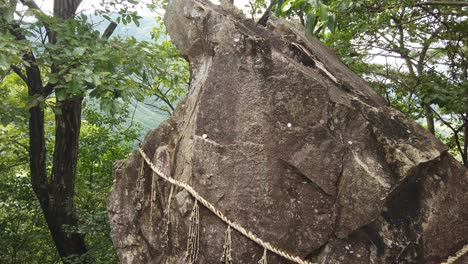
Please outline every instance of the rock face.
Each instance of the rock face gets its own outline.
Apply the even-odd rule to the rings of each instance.
[[[158,167],[173,178],[189,184],[229,218],[277,247],[311,262],[324,263],[439,263],[468,243],[468,172],[447,153],[447,148],[425,130],[393,109],[362,80],[343,65],[330,50],[298,29],[281,20],[270,21],[267,27],[258,26],[234,10],[227,11],[204,0],[170,0],[165,20],[170,37],[190,62],[192,75],[188,96],[178,107],[173,116],[159,127],[148,134],[142,148]],[[186,255],[190,216],[194,200],[185,190],[173,187],[162,179],[154,176],[148,165],[143,166],[142,158],[136,150],[127,160],[116,162],[114,170],[115,183],[107,201],[114,244],[122,263],[188,263]],[[226,225],[201,205],[198,263],[219,263],[222,255]],[[233,230],[232,235],[232,263],[256,263],[262,257],[263,248]],[[269,251],[268,263],[291,263]]]

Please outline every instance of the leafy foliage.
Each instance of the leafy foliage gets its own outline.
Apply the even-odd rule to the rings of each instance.
[[[11,122],[7,126],[0,125],[0,151],[3,157],[0,161],[0,230],[0,244],[5,250],[0,253],[0,263],[59,263],[60,259],[51,240],[50,235],[38,202],[32,190],[29,176],[27,127],[26,126],[27,114],[25,102],[25,88],[18,76],[10,75],[0,85],[4,103],[11,106],[18,105],[18,108],[5,109],[7,114],[15,117],[17,121]],[[86,235],[86,242],[89,247],[88,260],[94,263],[114,263],[118,261],[109,236],[110,230],[105,204],[107,194],[110,190],[112,182],[112,164],[116,160],[125,158],[130,152],[139,133],[140,128],[139,124],[129,123],[130,112],[128,105],[123,105],[115,115],[104,114],[96,108],[97,104],[89,104],[84,111],[84,118],[82,123],[79,158],[76,186],[76,210],[80,224],[77,231]],[[49,108],[46,114],[46,122],[51,124],[45,133],[52,139],[54,131],[53,111]],[[48,148],[53,147],[53,142],[49,139]]]
[[[0,177],[0,245],[3,249],[0,253],[0,263],[57,263],[57,258],[54,247],[50,240],[50,236],[38,203],[32,190],[28,172],[28,152],[27,117],[26,104],[28,97],[23,85],[21,89],[22,82],[17,76],[9,75],[0,84],[0,97],[3,124],[0,128]]]
[[[104,115],[95,109],[91,108],[85,109],[80,144],[79,160],[77,172],[76,191],[76,197],[77,213],[80,224],[77,231],[86,235],[86,241],[88,248],[89,259],[94,263],[116,263],[118,260],[109,237],[110,229],[106,206],[106,198],[112,186],[112,170],[114,161],[125,158],[130,154],[133,147],[133,143],[138,136],[140,128],[139,124],[130,123],[126,124],[130,114],[127,106],[123,106],[117,115],[113,116]]]
[[[32,1],[0,0],[1,15],[0,20],[0,72],[1,104],[0,149],[2,156],[9,157],[0,161],[0,168],[3,172],[1,191],[0,224],[6,231],[1,238],[8,250],[0,254],[0,262],[29,263],[33,258],[37,263],[78,262],[106,263],[118,261],[109,237],[109,229],[105,204],[105,199],[112,183],[112,162],[126,157],[140,134],[141,127],[133,122],[136,109],[131,114],[129,105],[147,104],[169,114],[185,91],[188,80],[188,67],[175,48],[167,39],[158,17],[151,41],[139,41],[135,38],[110,37],[118,23],[125,25],[132,23],[138,26],[141,18],[134,10],[137,0],[103,0],[94,13],[109,24],[104,30],[98,30],[102,21],[96,23],[90,16],[76,11],[81,0],[59,1],[54,3],[61,6],[55,9],[53,15],[46,14]],[[32,257],[31,249],[37,254],[37,258]],[[50,226],[50,235],[46,231]]]

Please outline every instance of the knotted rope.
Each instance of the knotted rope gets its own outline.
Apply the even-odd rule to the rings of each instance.
[[[264,251],[262,258],[258,261],[258,264],[267,264],[267,251],[265,248]]]
[[[198,257],[199,235],[199,216],[198,201],[228,225],[225,236],[225,242],[222,259],[227,263],[232,262],[231,253],[231,234],[230,227],[236,230],[243,235],[264,248],[264,253],[258,264],[267,264],[267,250],[272,252],[298,264],[314,264],[314,263],[304,260],[297,256],[294,256],[282,250],[275,247],[268,242],[264,241],[251,232],[247,230],[237,223],[230,220],[220,211],[196,192],[191,186],[183,182],[174,179],[166,175],[154,165],[141,148],[140,146],[138,150],[144,160],[150,167],[156,175],[153,175],[153,178],[158,175],[173,185],[183,188],[193,196],[195,200],[194,208],[192,210],[192,214],[190,218],[191,222],[189,233],[189,241],[187,250],[189,258],[192,264]],[[449,257],[446,261],[440,264],[453,264],[468,252],[468,243],[453,256]],[[140,182],[142,177],[144,164],[142,160],[142,165],[140,170],[136,197],[142,199],[142,183]],[[170,193],[166,210],[167,218],[169,218],[170,208],[173,192],[173,186],[171,186]],[[151,200],[155,199],[156,191],[152,189]],[[169,219],[167,219],[166,236],[169,230]]]
[[[224,222],[229,226],[237,231],[246,237],[264,248],[264,250],[266,253],[266,250],[270,251],[289,260],[299,264],[313,264],[313,263],[302,259],[298,256],[294,256],[282,250],[275,247],[268,242],[264,241],[250,231],[247,230],[243,227],[237,223],[232,221],[225,216],[221,211],[216,208],[209,202],[205,199],[195,190],[191,186],[186,183],[176,180],[166,175],[154,165],[148,157],[140,147],[137,149],[145,161],[155,173],[157,173],[159,176],[173,185],[177,186],[184,189],[192,195],[196,201],[200,202],[205,207],[213,213]],[[266,255],[264,252],[264,257]]]
[[[463,248],[458,251],[455,255],[450,257],[444,262],[441,264],[453,264],[458,260],[464,255],[467,253],[468,253],[468,244],[466,244]]]

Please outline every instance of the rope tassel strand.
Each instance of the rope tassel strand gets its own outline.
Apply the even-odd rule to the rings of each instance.
[[[140,147],[138,150],[141,155],[154,172],[156,172],[159,176],[173,185],[184,189],[192,195],[196,201],[200,202],[203,206],[209,210],[229,226],[244,236],[261,246],[265,249],[296,263],[301,264],[313,264],[311,262],[304,260],[298,256],[295,256],[288,253],[287,252],[277,248],[268,242],[264,241],[260,238],[237,223],[232,221],[228,218],[219,210],[212,204],[204,198],[191,186],[184,182],[179,181],[166,175],[154,165],[148,157]],[[197,247],[196,253],[193,257],[198,257],[198,249]],[[198,248],[198,239],[195,241]]]
[[[263,256],[262,257],[258,262],[258,264],[267,264],[267,250],[268,249],[264,248]]]
[[[196,199],[195,201],[190,218],[190,224],[188,236],[187,249],[187,257],[189,261],[189,263],[196,263],[194,262],[198,259],[199,245],[199,209],[198,202]]]
[[[231,230],[230,226],[228,226],[225,232],[225,240],[223,248],[223,254],[221,258],[221,263],[226,264],[230,264],[234,263],[231,261],[233,261],[231,253],[232,251],[232,245]]]
[[[189,241],[187,250],[192,264],[198,257],[199,235],[199,215],[197,202],[199,202],[229,226],[251,240],[264,248],[264,254],[261,260],[260,260],[262,264],[266,264],[266,256],[267,250],[272,252],[289,260],[299,264],[314,264],[311,262],[303,259],[298,256],[292,255],[282,250],[263,240],[237,223],[230,220],[218,209],[204,198],[192,187],[186,183],[172,178],[166,175],[154,165],[139,145],[138,151],[146,163],[150,166],[152,170],[165,180],[172,184],[170,198],[172,197],[172,187],[177,186],[184,189],[194,197],[195,201],[194,209],[192,211],[191,224],[189,232]],[[468,252],[468,244],[461,249],[453,257],[449,257],[445,263],[454,263]],[[169,200],[169,206],[170,204],[170,199]]]

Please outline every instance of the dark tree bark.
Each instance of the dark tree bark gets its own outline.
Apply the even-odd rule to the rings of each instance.
[[[63,262],[68,263],[78,261],[82,263],[87,262],[83,256],[86,252],[84,236],[74,231],[77,227],[78,221],[74,211],[74,192],[81,120],[82,102],[83,98],[75,96],[62,101],[58,101],[57,105],[62,112],[56,115],[56,129],[51,178],[47,177],[46,155],[47,155],[44,130],[44,112],[39,104],[30,108],[29,129],[30,143],[29,148],[31,179],[33,189],[39,201],[52,237],[58,252]],[[50,84],[44,87],[39,67],[33,53],[24,56],[31,66],[26,67],[26,75],[22,77],[28,87],[28,93],[30,97],[41,95],[47,97],[53,92],[55,87]],[[54,0],[54,17],[66,20],[73,18],[81,0]],[[50,44],[56,44],[57,33],[52,30],[44,23]],[[11,30],[18,40],[25,40],[18,25]],[[32,1],[21,0],[24,5],[39,12],[39,7]],[[105,38],[109,38],[115,28],[112,24],[106,32]],[[57,73],[57,65],[51,65],[51,72]]]
[[[67,233],[64,227],[68,226],[73,227],[77,227],[77,220],[74,214],[74,190],[77,160],[78,156],[78,148],[81,120],[82,98],[73,98],[60,102],[61,114],[56,115],[56,137],[54,150],[52,174],[49,190],[53,204],[49,209],[44,211],[56,246],[61,257],[76,255],[79,256],[86,253],[86,248],[83,235],[76,233]]]
[[[424,103],[423,106],[424,110],[424,114],[426,121],[427,128],[430,132],[431,134],[435,135],[435,125],[433,113],[431,108],[430,104]]]
[[[468,112],[466,112],[464,118],[465,118],[464,123],[464,135],[463,150],[461,154],[464,166],[467,168],[468,168]]]
[[[258,24],[264,26],[266,26],[268,20],[271,14],[272,9],[274,5],[275,5],[277,0],[272,0],[262,16],[257,23]]]

